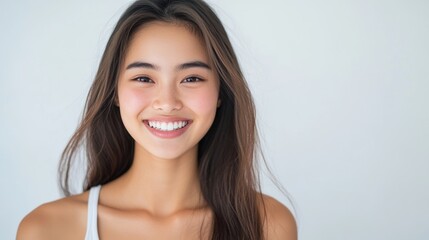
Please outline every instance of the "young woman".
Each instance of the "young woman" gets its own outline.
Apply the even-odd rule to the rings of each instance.
[[[17,239],[104,239],[213,239],[224,240],[297,239],[295,220],[288,209],[276,200],[261,193],[254,161],[257,138],[254,106],[252,98],[227,35],[220,21],[208,5],[200,0],[140,0],[132,4],[120,18],[108,42],[95,79],[88,96],[82,122],[64,151],[60,166],[61,186],[67,197],[38,207],[23,219],[18,230]],[[81,146],[85,147],[88,165],[84,187],[85,193],[71,196],[69,184],[70,167]]]

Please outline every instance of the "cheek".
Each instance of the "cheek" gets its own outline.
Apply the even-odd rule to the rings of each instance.
[[[119,106],[122,113],[128,115],[138,115],[141,110],[148,105],[150,101],[150,97],[149,94],[142,93],[141,89],[125,88],[121,89],[118,89],[118,92]]]
[[[202,115],[206,115],[214,118],[215,113],[217,108],[218,95],[218,91],[216,90],[210,89],[206,89],[204,90],[199,92],[191,98],[188,98],[187,105],[195,112],[197,112]]]

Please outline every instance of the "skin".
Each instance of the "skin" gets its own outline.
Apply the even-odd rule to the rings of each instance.
[[[146,25],[137,32],[131,41],[124,63],[121,67],[118,83],[118,95],[116,100],[123,122],[136,144],[133,164],[127,173],[101,188],[98,210],[98,230],[100,239],[208,239],[212,214],[201,194],[197,171],[197,144],[211,126],[218,106],[219,82],[215,73],[212,69],[203,45],[199,38],[183,26],[169,23],[155,22]],[[18,230],[17,239],[84,239],[86,227],[88,191],[84,193],[44,204],[34,210],[23,219]],[[267,218],[264,226],[267,239],[297,239],[296,225],[293,217],[287,208],[271,197],[264,196]],[[171,138],[162,138],[153,134],[146,125],[145,120],[173,121],[178,119],[189,121],[189,125],[182,135]]]

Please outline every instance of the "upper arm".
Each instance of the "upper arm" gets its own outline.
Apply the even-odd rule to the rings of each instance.
[[[265,220],[264,225],[265,235],[267,240],[297,240],[297,227],[296,222],[294,217],[287,207],[278,201],[271,197],[266,196],[264,197],[265,213]]]

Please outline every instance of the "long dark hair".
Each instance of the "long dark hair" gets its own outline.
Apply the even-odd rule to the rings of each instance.
[[[119,177],[129,169],[133,161],[134,141],[125,128],[120,117],[119,110],[115,105],[119,70],[131,38],[138,29],[148,22],[159,21],[183,24],[188,27],[202,39],[209,57],[216,71],[220,81],[220,94],[221,105],[217,110],[214,122],[208,132],[199,143],[198,154],[198,164],[201,189],[204,197],[213,212],[213,217],[211,239],[223,240],[227,239],[236,240],[242,239],[257,240],[263,239],[263,215],[259,207],[262,200],[255,159],[257,139],[254,102],[240,68],[238,61],[223,25],[211,8],[201,0],[140,0],[133,3],[121,16],[108,42],[86,102],[82,121],[63,152],[59,168],[60,183],[62,191],[66,196],[70,195],[70,173],[71,165],[82,145],[86,149],[87,169],[83,189],[87,190],[94,186],[107,183]]]

